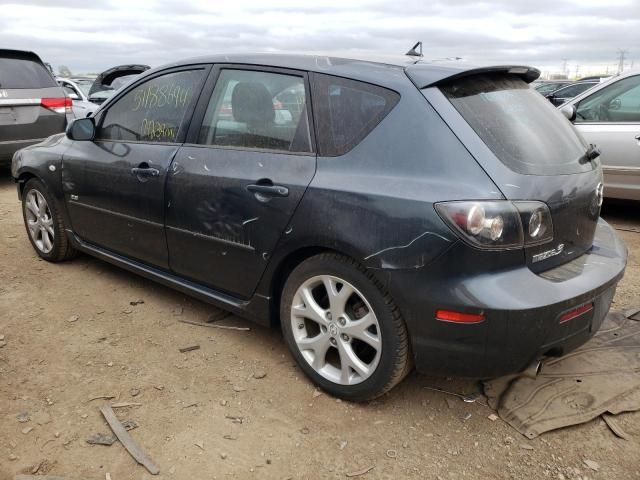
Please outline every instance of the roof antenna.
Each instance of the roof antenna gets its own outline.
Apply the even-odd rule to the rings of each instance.
[[[423,41],[419,41],[404,55],[415,57],[423,57],[422,42]]]

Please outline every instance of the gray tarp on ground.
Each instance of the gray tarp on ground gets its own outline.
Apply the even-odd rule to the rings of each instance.
[[[547,431],[586,422],[607,412],[617,414],[622,412],[640,410],[640,308],[623,312],[610,312],[599,331],[588,343],[563,357],[544,359],[541,373],[534,379],[518,376],[505,377],[487,382],[483,385],[491,407],[498,411],[500,417],[525,436],[533,438]]]

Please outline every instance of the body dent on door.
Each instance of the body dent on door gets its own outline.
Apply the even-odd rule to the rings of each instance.
[[[315,155],[218,148],[189,145],[181,148],[172,166],[167,182],[167,204],[166,227],[171,269],[178,274],[243,298],[251,296],[281,236],[315,172]],[[246,187],[261,179],[268,179],[289,190],[287,195],[260,199]]]

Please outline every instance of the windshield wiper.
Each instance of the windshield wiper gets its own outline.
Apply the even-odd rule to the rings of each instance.
[[[581,164],[592,161],[599,157],[601,153],[599,149],[593,144],[589,144],[589,146],[586,152],[580,157],[579,156],[578,162]]]

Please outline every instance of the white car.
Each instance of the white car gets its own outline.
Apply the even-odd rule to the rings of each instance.
[[[604,178],[604,193],[606,197],[629,200],[640,200],[640,70],[632,70],[623,73],[577,96],[560,107],[563,114],[571,121],[589,143],[594,144],[600,149]]]
[[[73,102],[72,107],[73,113],[76,118],[83,118],[93,113],[100,106],[97,104],[89,101],[88,96],[89,90],[93,83],[93,79],[87,78],[61,78],[56,78],[58,84],[62,86],[67,96],[71,98]]]

